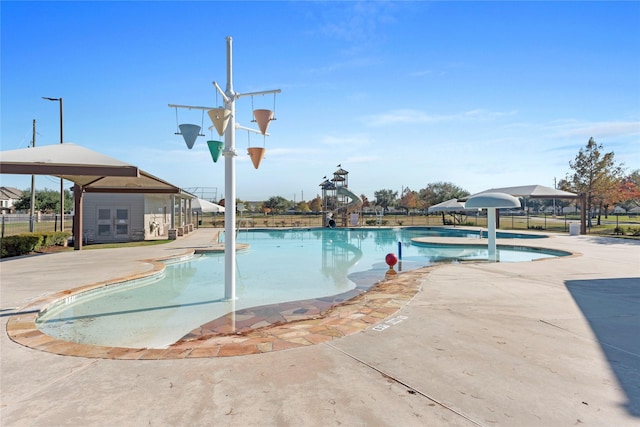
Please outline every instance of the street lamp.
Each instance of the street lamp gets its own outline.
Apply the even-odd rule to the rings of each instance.
[[[30,206],[30,232],[35,232],[35,176],[33,173],[31,176],[31,185]],[[31,144],[32,148],[36,146],[36,121],[37,120],[33,119],[33,134]]]
[[[62,177],[60,180],[60,231],[64,231],[64,180]],[[63,98],[58,98],[42,97],[43,99],[51,101],[59,101],[60,115],[59,114],[60,120],[60,143],[63,144]]]

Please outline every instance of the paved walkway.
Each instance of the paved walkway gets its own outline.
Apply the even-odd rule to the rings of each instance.
[[[640,242],[584,236],[559,236],[534,242],[547,247],[578,252],[577,256],[525,263],[468,263],[444,265],[419,273],[406,273],[384,283],[394,292],[416,282],[420,289],[413,298],[395,302],[396,307],[355,331],[344,331],[343,337],[279,351],[232,357],[150,360],[122,360],[65,356],[26,347],[11,341],[5,332],[0,336],[1,425],[89,425],[100,426],[125,425],[307,425],[472,426],[638,425],[640,418]],[[146,260],[177,255],[213,245],[213,230],[202,229],[167,245],[60,253],[5,260],[0,263],[0,310],[3,331],[12,315],[37,308],[38,303],[63,290],[144,274],[159,266]]]

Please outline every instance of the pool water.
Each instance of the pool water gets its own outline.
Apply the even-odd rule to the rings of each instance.
[[[139,348],[163,348],[175,342],[197,327],[231,312],[245,308],[337,295],[354,289],[356,273],[366,272],[371,285],[383,278],[388,268],[384,260],[387,253],[398,253],[400,241],[402,260],[395,268],[405,271],[441,262],[487,259],[486,240],[479,240],[478,232],[463,232],[455,230],[456,235],[478,240],[478,245],[444,246],[411,242],[411,238],[433,235],[435,230],[424,228],[402,229],[316,229],[294,230],[254,230],[238,232],[237,243],[249,243],[250,248],[236,255],[236,301],[224,301],[224,254],[216,254],[197,256],[178,262],[168,263],[164,272],[151,278],[121,283],[76,295],[52,304],[37,318],[37,326],[42,332],[62,340],[97,345]],[[498,248],[500,262],[516,262],[558,256],[557,252],[514,247],[510,249]]]

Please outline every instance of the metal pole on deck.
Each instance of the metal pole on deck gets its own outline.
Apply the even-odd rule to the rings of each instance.
[[[31,186],[30,209],[30,232],[35,232],[35,175],[32,174],[31,179]],[[36,147],[36,121],[37,120],[33,119],[33,130],[32,143],[32,147]]]
[[[233,89],[232,56],[232,37],[226,37],[227,49],[226,53],[227,65],[227,83],[225,91],[227,98],[225,101],[225,107],[231,111],[229,123],[225,131],[225,149],[223,153],[225,157],[225,245],[224,249],[225,255],[225,299],[230,300],[236,300],[235,288],[236,277],[235,270],[236,254],[235,250],[236,244],[235,226],[236,216],[236,195],[235,172],[235,159],[237,156],[237,152],[235,148],[235,102],[236,98]]]
[[[247,93],[236,93],[233,88],[232,55],[232,37],[226,37],[227,83],[225,90],[221,89],[214,80],[213,84],[217,91],[222,95],[226,109],[230,111],[229,120],[224,132],[225,144],[222,154],[225,158],[225,211],[224,215],[225,223],[224,229],[225,235],[224,251],[225,255],[225,299],[232,301],[236,299],[236,198],[235,161],[238,155],[235,145],[235,129],[241,129],[268,136],[265,130],[260,131],[244,127],[236,123],[235,109],[235,102],[239,97],[280,93],[281,89]],[[208,111],[215,107],[168,104],[170,108],[198,109]]]

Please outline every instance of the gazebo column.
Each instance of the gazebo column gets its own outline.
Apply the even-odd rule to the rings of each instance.
[[[168,238],[169,240],[173,240],[177,239],[177,234],[175,216],[175,202],[176,202],[174,194],[170,194],[170,227],[168,231]]]
[[[184,235],[184,221],[183,212],[184,200],[183,198],[180,194],[178,197],[178,217],[177,232],[177,236],[179,237]]]
[[[74,250],[82,250],[83,240],[83,198],[84,188],[78,184],[74,184],[74,190],[73,188],[74,198],[74,205],[73,228]]]

